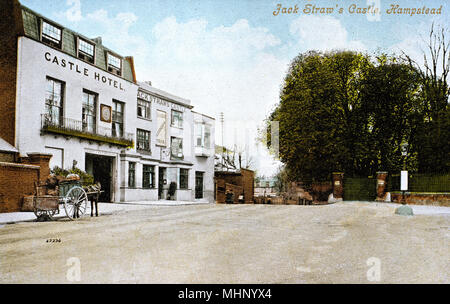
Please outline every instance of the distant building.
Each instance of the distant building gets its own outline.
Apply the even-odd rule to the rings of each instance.
[[[241,169],[237,171],[215,171],[215,179],[216,191],[215,195],[217,203],[226,203],[226,193],[232,193],[233,201],[235,203],[253,203],[254,189],[254,171],[246,169]]]
[[[260,181],[255,181],[255,194],[253,194],[257,197],[270,196],[276,196],[277,194],[276,181],[274,178],[262,178],[258,180]]]

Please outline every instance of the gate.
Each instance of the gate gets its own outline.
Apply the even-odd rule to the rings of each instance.
[[[349,178],[344,178],[344,201],[374,201],[376,198],[376,178],[372,177],[353,177]]]

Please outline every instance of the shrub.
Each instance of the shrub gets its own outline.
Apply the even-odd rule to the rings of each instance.
[[[80,177],[82,185],[85,186],[93,185],[94,183],[94,179],[93,175],[89,174],[82,170],[76,167],[69,170],[66,170],[61,168],[57,166],[55,166],[51,171],[51,173],[56,175],[59,176],[67,177],[67,175],[72,174],[76,174]]]

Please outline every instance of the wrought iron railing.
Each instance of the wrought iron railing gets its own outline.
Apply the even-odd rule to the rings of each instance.
[[[48,114],[41,114],[41,130],[45,132],[55,133],[74,136],[99,141],[125,146],[133,146],[134,133],[114,134],[112,129],[103,127],[97,125],[89,126],[82,122],[83,121],[62,117],[54,117]]]
[[[445,174],[441,173],[431,174],[422,174],[411,172],[408,175],[408,192],[413,192],[440,193],[441,192],[446,193],[450,192],[450,173]],[[400,191],[400,174],[393,174],[389,176],[388,185],[388,190],[391,192]]]

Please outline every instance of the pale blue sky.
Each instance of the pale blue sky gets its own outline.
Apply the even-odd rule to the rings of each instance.
[[[138,80],[151,80],[154,86],[191,100],[196,110],[217,118],[220,112],[224,112],[226,121],[225,143],[229,146],[246,144],[236,138],[246,132],[235,131],[240,123],[249,129],[247,139],[252,150],[255,146],[252,133],[278,101],[279,90],[289,62],[299,53],[311,49],[324,50],[342,48],[372,52],[377,51],[390,52],[402,49],[417,59],[421,57],[422,37],[426,37],[432,22],[449,27],[449,0],[400,1],[388,0],[302,0],[293,1],[251,0],[119,0],[21,0],[22,4],[67,27],[91,38],[102,36],[103,44],[124,56],[134,56]],[[385,12],[392,4],[412,8],[438,8],[442,5],[441,15],[389,15]],[[372,3],[380,3],[381,13],[379,21],[370,21],[366,15],[349,14],[348,8],[353,3],[365,8]],[[341,7],[345,10],[341,15],[336,11],[330,15],[316,14],[305,15],[302,10],[308,4],[324,7]],[[299,14],[273,16],[273,12],[279,2],[284,7],[299,6]],[[257,167],[268,175],[274,167],[265,155],[258,155],[258,159],[264,160]],[[216,135],[216,140],[220,143],[221,139]],[[218,125],[217,134],[221,133]]]

